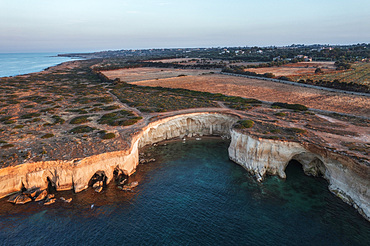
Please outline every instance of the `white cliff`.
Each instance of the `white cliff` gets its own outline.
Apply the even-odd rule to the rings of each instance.
[[[118,169],[127,175],[133,174],[138,164],[138,152],[141,147],[164,140],[179,137],[200,135],[224,135],[229,136],[231,126],[238,120],[238,116],[218,113],[195,113],[190,114],[173,116],[150,123],[146,126],[133,137],[130,148],[118,151],[92,156],[78,160],[64,161],[51,161],[28,163],[6,168],[0,169],[0,198],[18,191],[23,187],[27,189],[38,188],[47,188],[49,181],[53,183],[58,191],[72,189],[76,192],[86,189],[90,180],[95,173],[99,171],[103,171],[107,178],[107,184],[113,179],[114,170]]]
[[[329,189],[343,200],[352,205],[364,216],[369,220],[370,218],[370,181],[369,168],[365,167],[359,168],[357,164],[351,159],[315,146],[304,146],[299,143],[256,138],[243,134],[235,130],[231,130],[231,143],[228,151],[230,159],[237,163],[256,176],[258,181],[262,181],[266,175],[279,175],[282,179],[286,177],[285,170],[290,160],[296,160],[300,162],[306,174],[316,176],[320,174],[329,181]]]
[[[133,174],[138,164],[139,149],[147,145],[169,139],[207,135],[214,135],[231,137],[231,143],[229,149],[229,158],[239,164],[256,176],[257,180],[262,181],[266,174],[279,176],[285,178],[285,169],[290,160],[296,160],[300,162],[306,174],[316,175],[320,174],[329,181],[329,189],[348,203],[356,207],[361,214],[370,220],[370,168],[357,163],[351,158],[328,151],[321,147],[300,144],[295,142],[261,139],[244,134],[232,129],[233,124],[240,118],[236,115],[225,113],[194,113],[178,115],[157,120],[146,125],[133,136],[129,149],[101,154],[77,160],[65,161],[55,161],[28,163],[0,169],[0,198],[20,190],[23,185],[25,189],[40,188],[45,189],[49,182],[53,183],[57,190],[68,190],[73,189],[76,193],[87,188],[90,180],[97,171],[104,172],[108,183],[112,180],[114,171],[118,170],[127,175]]]

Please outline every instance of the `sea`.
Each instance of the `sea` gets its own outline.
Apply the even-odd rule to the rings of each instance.
[[[40,72],[49,67],[54,66],[67,61],[76,60],[76,58],[62,57],[57,57],[58,53],[0,53],[0,77],[4,77],[20,75],[36,72]]]
[[[8,203],[4,199],[0,200],[0,245],[232,245],[326,245],[370,245],[370,224],[353,208],[329,192],[327,180],[304,175],[301,164],[297,162],[290,162],[286,170],[287,176],[286,181],[272,175],[260,184],[243,168],[229,160],[227,149],[230,141],[219,139],[191,140],[174,142],[148,147],[145,151],[157,160],[151,163],[139,165],[135,174],[129,177],[129,182],[138,181],[139,185],[131,192],[125,192],[118,189],[115,182],[111,182],[101,193],[97,193],[91,188],[76,194],[71,191],[57,192],[57,202],[48,206],[35,202],[23,205],[15,205]],[[73,199],[71,203],[62,202],[60,197]]]

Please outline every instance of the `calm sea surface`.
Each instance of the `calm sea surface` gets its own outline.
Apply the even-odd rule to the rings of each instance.
[[[61,63],[68,61],[75,60],[67,57],[56,57],[57,53],[0,53],[0,77],[12,76],[42,71],[48,67],[54,66]]]
[[[352,208],[330,193],[325,180],[304,175],[299,163],[290,163],[286,171],[288,176],[285,181],[275,177],[269,177],[264,183],[257,183],[245,170],[228,159],[227,149],[229,142],[213,139],[198,141],[176,142],[163,146],[158,146],[149,150],[156,157],[157,162],[140,166],[129,181],[138,181],[139,185],[133,193],[120,192],[112,182],[101,194],[95,193],[92,189],[76,194],[69,191],[57,193],[57,197],[73,198],[71,205],[60,202],[47,206],[37,203],[16,206],[0,200],[0,245],[7,245],[370,245],[370,223],[364,219]]]

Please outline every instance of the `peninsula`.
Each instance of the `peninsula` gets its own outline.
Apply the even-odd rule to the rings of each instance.
[[[104,52],[84,55],[87,60],[67,62],[38,73],[0,79],[0,168],[0,198],[12,195],[13,199],[21,201],[35,199],[29,195],[34,189],[38,194],[52,186],[58,191],[67,190],[81,191],[93,185],[93,181],[97,176],[104,176],[102,187],[120,177],[132,175],[140,161],[140,152],[143,147],[159,143],[165,140],[195,138],[212,135],[230,139],[229,158],[246,169],[261,183],[267,175],[277,175],[282,179],[286,178],[285,169],[291,159],[299,161],[306,174],[325,178],[328,182],[330,191],[358,210],[366,219],[370,220],[370,161],[369,157],[370,141],[370,102],[366,83],[344,87],[337,82],[328,91],[314,87],[302,87],[292,84],[256,78],[236,76],[235,62],[205,58],[174,58],[164,55],[148,55],[132,60],[126,54],[120,57]],[[313,66],[327,66],[327,74],[335,74],[334,62],[330,64],[322,63]],[[351,69],[367,69],[367,63],[358,63]],[[274,75],[275,79],[288,81],[285,75],[278,76]],[[264,78],[272,77],[263,70]],[[222,70],[232,74],[221,74]]]

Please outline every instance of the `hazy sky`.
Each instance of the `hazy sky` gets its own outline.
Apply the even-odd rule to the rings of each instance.
[[[0,0],[0,52],[80,52],[114,49],[128,49],[166,47],[199,47],[288,45],[294,43],[312,44],[316,43],[335,44],[370,43],[370,0],[229,0],[68,0]]]

